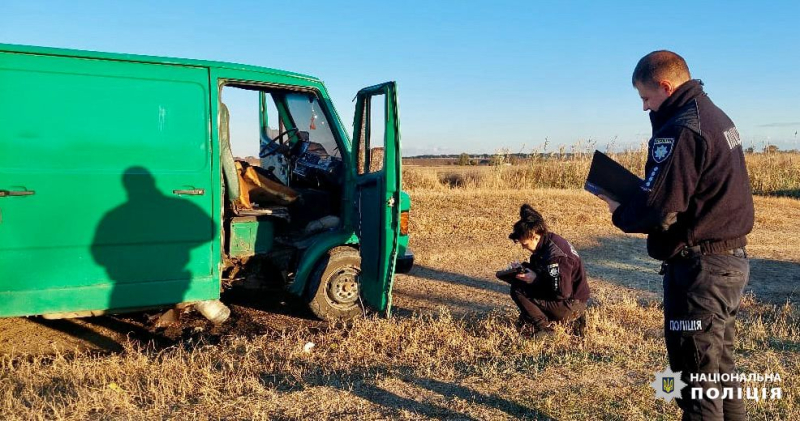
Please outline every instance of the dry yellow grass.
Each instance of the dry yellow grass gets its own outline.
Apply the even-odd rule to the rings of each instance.
[[[800,197],[800,153],[795,153],[787,152],[785,153],[775,153],[751,154],[747,155],[747,164],[753,190],[754,194],[770,194],[785,195],[795,197]]]
[[[634,419],[677,419],[677,405],[656,399],[649,385],[655,372],[666,367],[657,263],[645,256],[642,237],[621,235],[610,224],[607,211],[599,200],[580,190],[437,189],[413,189],[412,246],[417,256],[417,266],[411,274],[398,276],[395,291],[395,315],[392,319],[366,318],[345,326],[322,328],[287,328],[256,337],[226,336],[216,345],[190,340],[165,349],[151,349],[129,342],[122,353],[42,356],[8,355],[0,357],[0,418],[5,419]],[[780,401],[747,402],[752,419],[800,419],[797,391],[800,373],[800,316],[795,305],[800,271],[800,230],[794,222],[800,219],[800,200],[758,197],[757,226],[751,241],[754,275],[739,320],[741,334],[735,350],[741,372],[780,373],[784,395]],[[510,261],[527,257],[505,237],[522,202],[532,202],[549,220],[554,230],[574,242],[586,262],[594,299],[588,313],[588,331],[583,339],[561,330],[550,340],[524,340],[512,329],[516,316],[505,284],[493,279],[493,271]],[[307,342],[317,344],[309,353],[302,350]]]
[[[457,188],[520,189],[543,188],[575,189],[582,188],[589,170],[592,155],[585,153],[577,155],[565,155],[555,154],[545,157],[539,156],[511,165],[503,165],[504,159],[497,160],[498,165],[476,167],[466,166],[408,167],[404,172],[404,186],[408,189],[438,189]],[[746,160],[754,194],[800,197],[800,153],[793,152],[746,154]],[[645,150],[611,154],[612,157],[635,174],[642,175],[646,159]]]

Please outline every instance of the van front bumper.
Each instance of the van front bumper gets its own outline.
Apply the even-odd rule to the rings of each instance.
[[[410,250],[406,250],[405,254],[402,256],[398,256],[396,260],[395,271],[397,273],[407,273],[413,268],[414,262],[414,254]]]

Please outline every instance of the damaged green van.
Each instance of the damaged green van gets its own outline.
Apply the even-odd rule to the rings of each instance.
[[[353,139],[348,136],[322,82],[314,77],[267,68],[217,62],[80,51],[0,44],[0,317],[40,315],[51,318],[76,317],[167,307],[191,302],[208,318],[222,322],[230,311],[218,301],[222,290],[238,284],[279,283],[304,300],[321,319],[349,318],[361,313],[365,306],[388,315],[394,274],[411,270],[414,258],[407,247],[410,199],[401,189],[401,162],[396,83],[388,82],[363,89],[356,94]],[[225,103],[227,95],[252,94],[253,130],[232,131],[230,125],[243,106]],[[233,157],[231,136],[253,145],[259,156],[246,161]]]

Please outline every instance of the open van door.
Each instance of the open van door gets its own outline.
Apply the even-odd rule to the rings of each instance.
[[[361,270],[360,286],[362,299],[370,307],[389,316],[391,305],[391,291],[394,275],[400,219],[401,163],[399,125],[395,81],[381,84],[362,89],[357,95],[354,122],[355,159],[358,211],[357,231],[360,238]]]

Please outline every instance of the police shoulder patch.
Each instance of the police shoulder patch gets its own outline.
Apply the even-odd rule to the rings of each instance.
[[[548,272],[551,277],[555,278],[559,276],[560,272],[558,263],[556,263],[548,265]]]
[[[675,138],[654,138],[651,150],[651,155],[654,161],[659,164],[665,161],[669,157],[673,150],[675,142]]]

